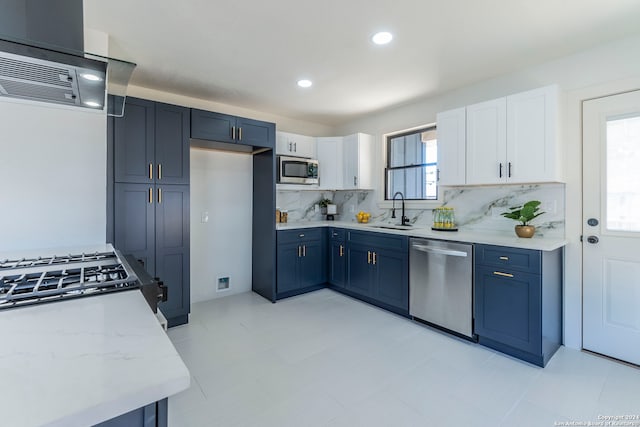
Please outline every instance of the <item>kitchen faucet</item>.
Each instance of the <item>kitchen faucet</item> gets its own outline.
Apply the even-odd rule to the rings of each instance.
[[[409,218],[405,216],[405,201],[404,196],[402,192],[399,191],[394,194],[392,201],[392,213],[391,218],[396,218],[395,213],[395,204],[396,196],[400,195],[402,202],[402,204],[401,225],[409,225]]]

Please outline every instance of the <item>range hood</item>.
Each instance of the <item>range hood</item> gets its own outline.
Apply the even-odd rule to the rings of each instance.
[[[135,64],[84,52],[84,34],[82,0],[0,0],[3,12],[0,16],[0,96],[103,110],[105,106],[106,92],[124,100],[126,89]]]

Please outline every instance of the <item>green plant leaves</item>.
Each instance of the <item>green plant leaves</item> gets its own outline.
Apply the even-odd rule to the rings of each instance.
[[[522,223],[522,225],[526,225],[533,219],[545,213],[546,212],[538,212],[541,202],[536,200],[532,200],[527,202],[522,205],[509,208],[509,212],[504,212],[500,214],[504,217],[518,221]]]

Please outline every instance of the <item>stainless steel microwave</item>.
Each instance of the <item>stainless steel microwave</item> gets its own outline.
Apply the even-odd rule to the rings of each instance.
[[[282,156],[277,156],[277,182],[284,184],[319,184],[318,169],[318,160],[296,157]]]

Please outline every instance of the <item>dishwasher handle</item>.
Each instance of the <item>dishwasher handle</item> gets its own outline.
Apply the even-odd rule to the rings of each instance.
[[[411,247],[419,251],[424,252],[459,257],[467,257],[468,255],[466,252],[453,250],[444,249],[417,244],[413,244]]]

